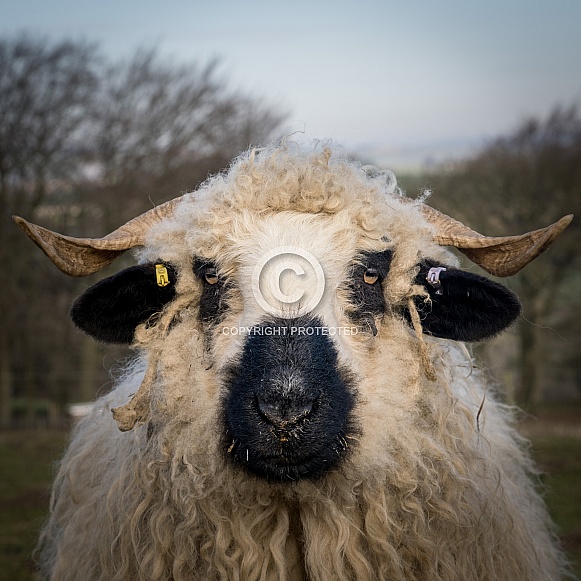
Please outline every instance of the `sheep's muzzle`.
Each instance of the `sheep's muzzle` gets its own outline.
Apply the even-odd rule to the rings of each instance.
[[[339,366],[337,352],[329,335],[321,333],[323,326],[319,319],[273,319],[253,328],[252,332],[247,336],[239,362],[228,369],[224,379],[224,449],[228,460],[249,473],[271,481],[290,482],[302,479],[317,479],[340,464],[347,453],[356,431],[352,418],[354,399],[354,382],[350,373]]]

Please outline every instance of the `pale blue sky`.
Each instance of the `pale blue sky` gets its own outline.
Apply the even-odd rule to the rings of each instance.
[[[288,132],[305,130],[308,138],[332,138],[352,152],[358,149],[392,166],[427,157],[441,158],[511,129],[527,115],[545,115],[555,104],[581,103],[581,0],[361,0],[350,2],[342,0],[245,1],[153,0],[0,0],[0,34],[5,35],[23,30],[57,39],[68,37],[99,41],[104,52],[116,56],[128,55],[138,46],[159,46],[162,53],[180,60],[203,60],[216,56],[222,57],[222,72],[234,86],[260,95],[290,111]]]

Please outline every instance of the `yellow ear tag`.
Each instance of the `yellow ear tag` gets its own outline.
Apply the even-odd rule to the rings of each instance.
[[[159,287],[164,287],[170,284],[168,272],[166,267],[162,264],[156,264],[155,266],[156,276],[156,280]]]

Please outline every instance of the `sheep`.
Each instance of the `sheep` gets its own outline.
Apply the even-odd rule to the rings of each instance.
[[[50,515],[38,542],[43,578],[57,580],[376,580],[558,580],[567,567],[535,480],[535,468],[524,441],[515,429],[512,409],[502,404],[483,373],[475,367],[467,344],[492,338],[518,319],[521,304],[512,292],[488,278],[462,270],[449,245],[495,276],[511,276],[544,251],[571,221],[571,215],[546,228],[518,236],[488,238],[402,192],[391,172],[375,171],[347,159],[337,147],[280,143],[242,153],[225,173],[213,177],[194,191],[148,211],[99,240],[62,236],[15,216],[15,220],[65,274],[81,277],[97,271],[128,249],[137,249],[137,264],[91,286],[70,309],[75,325],[101,342],[132,344],[137,354],[113,390],[98,400],[91,414],[76,425],[54,483]]]

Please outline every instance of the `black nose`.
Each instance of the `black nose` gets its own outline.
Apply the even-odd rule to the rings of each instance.
[[[347,454],[346,438],[356,429],[350,417],[354,402],[354,379],[348,370],[339,365],[337,352],[330,336],[313,330],[324,328],[320,319],[304,317],[297,319],[276,319],[265,321],[245,340],[240,359],[223,373],[224,391],[223,413],[225,427],[223,445],[227,460],[248,473],[270,481],[286,483],[304,479],[317,479],[336,467]]]
[[[267,401],[258,397],[257,400],[257,406],[261,416],[275,427],[281,429],[287,429],[295,427],[301,421],[307,418],[312,413],[314,401],[291,401],[283,399],[273,401],[271,400]]]

